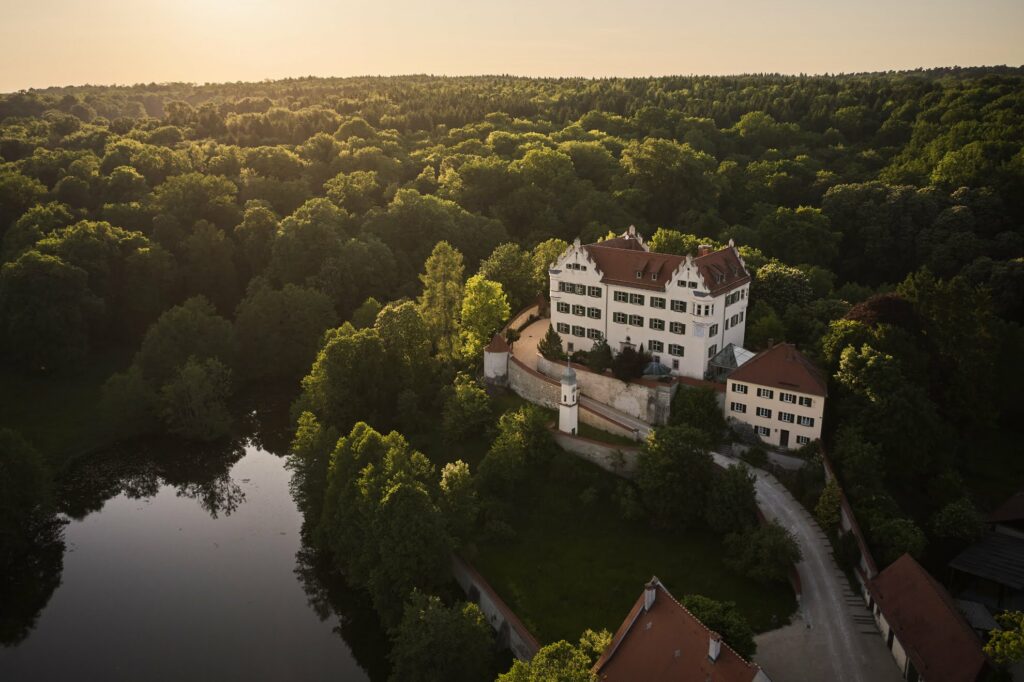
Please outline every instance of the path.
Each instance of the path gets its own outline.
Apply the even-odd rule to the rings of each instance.
[[[786,682],[802,680],[827,680],[839,682],[898,682],[902,678],[861,597],[852,591],[846,578],[834,561],[827,538],[807,510],[770,474],[754,468],[758,506],[766,516],[794,533],[804,557],[796,566],[802,590],[798,612],[790,625],[756,637],[758,653],[755,659],[774,682]],[[716,463],[725,466],[736,463],[736,459],[713,452]]]
[[[585,408],[626,426],[638,432],[642,440],[646,439],[651,429],[650,425],[638,419],[581,394],[580,397],[580,405]]]

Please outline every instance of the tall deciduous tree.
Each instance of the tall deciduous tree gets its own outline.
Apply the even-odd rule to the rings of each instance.
[[[487,280],[481,275],[475,275],[466,282],[460,315],[463,330],[461,337],[463,355],[468,358],[476,358],[493,335],[509,317],[511,312],[507,297],[500,283]]]
[[[441,357],[453,357],[458,344],[459,320],[463,297],[463,263],[462,254],[445,241],[436,244],[430,256],[426,261],[420,279],[423,285],[423,291],[419,301],[420,311],[430,330],[435,347]]]
[[[389,658],[392,664],[391,679],[396,681],[429,682],[436,680],[449,680],[453,682],[475,682],[486,678],[491,661],[492,630],[477,604],[461,602],[447,608],[438,597],[424,594],[418,590],[413,592],[405,605],[403,617],[396,630]]]

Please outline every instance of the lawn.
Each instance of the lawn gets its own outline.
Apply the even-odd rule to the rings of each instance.
[[[112,373],[123,370],[130,362],[131,354],[122,350],[112,350],[105,353],[98,353],[75,372],[61,375],[37,374],[0,373],[0,426],[14,429],[32,443],[58,468],[76,455],[100,446],[112,440],[113,434],[106,432],[98,411],[102,385]]]
[[[517,517],[511,522],[517,534],[514,540],[482,545],[473,561],[480,572],[543,643],[565,639],[574,642],[585,628],[616,630],[652,575],[657,575],[676,597],[694,593],[737,604],[757,632],[785,624],[795,608],[795,597],[787,584],[761,585],[730,572],[723,564],[720,538],[702,529],[684,533],[671,533],[651,528],[646,522],[624,521],[613,498],[617,478],[566,453],[559,453],[548,472],[522,491]]]

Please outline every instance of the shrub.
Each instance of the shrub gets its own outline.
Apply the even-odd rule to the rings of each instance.
[[[559,334],[555,331],[554,327],[549,325],[548,330],[543,338],[538,345],[538,352],[547,359],[555,361],[564,360],[566,356],[563,351],[562,339]]]
[[[726,565],[739,573],[759,582],[783,582],[787,580],[790,570],[802,557],[801,551],[793,535],[779,524],[773,522],[755,527],[741,533],[734,533],[725,537]]]

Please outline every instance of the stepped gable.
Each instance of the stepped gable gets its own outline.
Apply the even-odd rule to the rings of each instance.
[[[920,676],[930,682],[967,682],[979,679],[988,665],[981,642],[956,607],[947,591],[908,554],[904,554],[868,583],[871,594]]]
[[[704,253],[693,260],[711,295],[716,296],[729,291],[737,287],[750,282],[751,278],[735,248],[731,245],[717,251]]]
[[[592,670],[602,682],[632,682],[641,680],[645,682],[748,682],[767,679],[757,665],[746,661],[672,596],[656,576],[647,585],[609,645]]]
[[[760,353],[732,372],[728,380],[765,386],[818,396],[827,397],[827,382],[815,366],[793,344],[779,343]]]
[[[682,256],[649,251],[641,236],[632,228],[617,237],[583,247],[602,275],[602,282],[654,291],[664,291],[676,271],[683,265],[691,265],[696,268],[711,296],[716,296],[749,282],[750,276],[733,244],[718,251],[711,252],[709,247],[701,247],[697,257]]]

